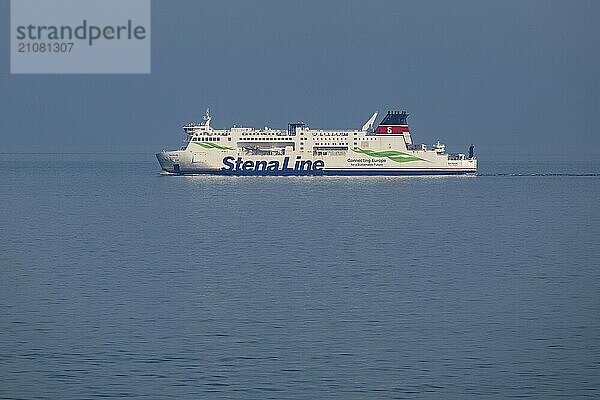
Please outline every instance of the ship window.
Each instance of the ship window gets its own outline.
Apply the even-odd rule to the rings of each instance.
[[[231,138],[228,138],[228,141],[231,141]]]

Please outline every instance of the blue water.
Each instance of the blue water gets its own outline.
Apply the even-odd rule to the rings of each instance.
[[[600,162],[481,162],[481,177],[161,177],[152,154],[43,154],[31,155],[3,154],[0,169],[0,398],[15,399],[152,398],[361,399],[600,398]]]

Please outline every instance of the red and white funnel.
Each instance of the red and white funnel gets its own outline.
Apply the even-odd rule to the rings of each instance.
[[[404,136],[405,141],[407,144],[411,144],[410,130],[407,122],[407,118],[409,114],[405,111],[388,111],[387,115],[383,119],[378,126],[374,132],[378,135],[400,135]]]

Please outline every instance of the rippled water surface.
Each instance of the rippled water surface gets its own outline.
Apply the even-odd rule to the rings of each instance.
[[[598,398],[600,394],[600,169],[599,163],[481,164],[481,176],[431,178],[319,177],[162,177],[151,155],[15,155],[3,155],[0,170],[0,398],[183,398],[381,399],[396,398]]]

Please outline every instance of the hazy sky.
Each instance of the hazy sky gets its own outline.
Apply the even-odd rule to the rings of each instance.
[[[407,109],[414,139],[429,142],[439,137],[449,144],[464,145],[471,143],[490,145],[518,141],[528,144],[576,142],[600,145],[598,122],[600,95],[600,1],[372,1],[152,1],[152,73],[148,75],[9,75],[9,0],[0,0],[1,31],[0,56],[0,145],[27,144],[127,145],[141,142],[161,147],[178,145],[183,137],[181,124],[199,119],[207,106],[211,107],[214,127],[228,127],[235,123],[256,126],[285,127],[290,120],[302,120],[317,128],[359,128],[374,110]]]

